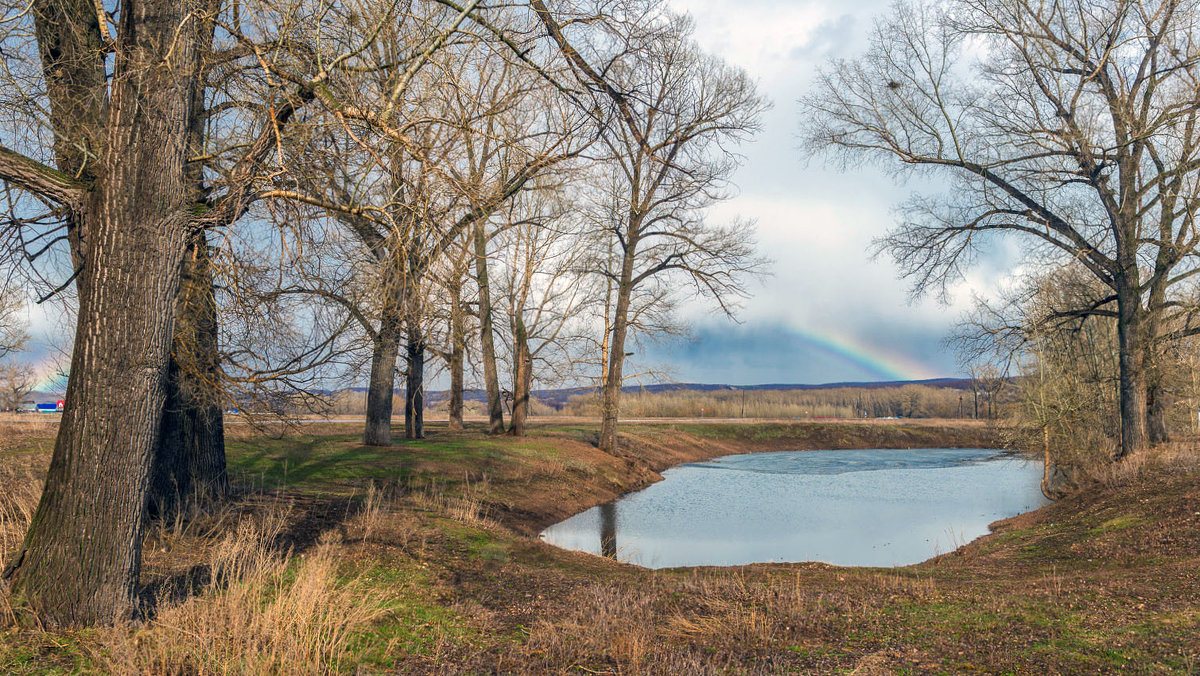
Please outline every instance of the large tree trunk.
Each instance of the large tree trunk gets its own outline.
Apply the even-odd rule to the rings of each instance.
[[[1168,358],[1159,339],[1158,325],[1154,314],[1148,312],[1143,320],[1145,348],[1144,366],[1146,375],[1147,435],[1150,443],[1166,443],[1170,441],[1169,414],[1172,402],[1171,394],[1167,385],[1162,364]],[[1162,301],[1152,299],[1151,302],[1161,306]]]
[[[366,421],[363,440],[366,446],[389,447],[392,443],[391,430],[394,400],[396,365],[399,347],[404,330],[406,293],[403,272],[396,270],[395,260],[385,251],[377,256],[384,267],[384,282],[381,289],[378,329],[372,337],[372,358],[366,405]]]
[[[417,322],[410,319],[406,350],[406,363],[407,367],[405,397],[405,436],[409,439],[424,439],[423,421],[424,405],[424,371],[426,344]]]
[[[224,421],[220,392],[222,376],[220,367],[219,326],[210,248],[206,231],[193,232],[187,244],[175,308],[176,320],[160,439],[151,472],[148,505],[151,514],[166,516],[172,511],[204,500],[225,498],[229,492],[224,439]],[[193,116],[189,130],[190,156],[204,155],[209,120],[202,113],[206,104],[204,87],[195,87],[192,92]],[[215,12],[203,13],[198,34],[198,46],[206,52],[215,34]],[[192,161],[185,168],[188,181],[198,188],[205,182],[204,164]]]
[[[159,444],[153,465],[148,505],[152,514],[165,515],[192,502],[225,497],[229,491],[225,453],[223,412],[219,396],[220,368],[219,364],[218,323],[208,245],[202,233],[197,233],[188,245],[176,307],[176,323]]]
[[[494,341],[493,314],[488,276],[486,237],[484,230],[484,225],[481,221],[475,225],[473,234],[475,253],[475,263],[477,283],[479,290],[479,307],[481,354],[484,370],[485,386],[489,418],[489,434],[500,434],[504,433],[503,409],[499,384]]]
[[[1118,280],[1118,290],[1119,389],[1121,428],[1120,446],[1116,452],[1114,459],[1119,460],[1148,446],[1148,434],[1146,422],[1147,407],[1143,316],[1140,297],[1135,284],[1122,275]]]
[[[515,320],[514,341],[513,401],[512,408],[510,430],[511,435],[521,437],[525,436],[528,417],[529,416],[532,379],[532,357],[529,346],[527,332],[522,318],[518,315]]]
[[[452,289],[451,328],[450,335],[451,343],[448,367],[450,372],[450,389],[448,407],[448,429],[453,430],[463,430],[464,392],[464,372],[466,333],[464,317],[464,309],[461,302],[461,288],[455,285]]]
[[[194,91],[198,83],[196,23],[187,19],[197,11],[193,4],[148,0],[122,7],[103,153],[97,180],[81,210],[85,260],[79,276],[79,309],[66,402],[44,491],[22,545],[4,573],[14,599],[52,626],[107,623],[133,615],[151,465],[160,435],[180,273],[196,186],[185,180]]]
[[[404,320],[406,344],[405,430],[405,438],[410,439],[424,439],[423,417],[424,413],[424,371],[427,343],[422,323],[425,315],[421,290],[423,266],[422,261],[414,254],[408,261],[408,273],[404,290]]]
[[[366,409],[366,423],[364,433],[364,444],[370,446],[391,446],[391,429],[395,384],[395,375],[400,339],[401,323],[397,320],[389,321],[385,318],[374,338],[371,371],[367,394]]]
[[[15,599],[50,625],[89,625],[131,616],[138,577],[149,473],[159,438],[167,385],[167,367],[174,320],[174,300],[184,241],[182,223],[124,218],[121,213],[101,216],[89,230],[87,293],[81,296],[66,404],[42,496],[21,549],[13,558],[5,573]],[[117,202],[130,217],[139,212],[133,204]],[[104,260],[103,274],[95,274],[94,260]]]
[[[1170,394],[1165,388],[1159,373],[1152,369],[1147,385],[1147,433],[1150,443],[1166,443],[1170,441],[1170,429],[1168,417],[1171,401]]]

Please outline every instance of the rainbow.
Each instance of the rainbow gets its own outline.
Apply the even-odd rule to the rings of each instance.
[[[52,358],[44,358],[34,365],[34,369],[37,374],[33,389],[37,391],[49,393],[61,393],[65,391],[67,380],[59,371],[59,362]]]
[[[807,331],[800,329],[793,329],[802,341],[819,350],[861,369],[880,381],[900,381],[932,379],[944,374],[936,374],[927,366],[909,357],[864,341],[854,336],[835,331]]]

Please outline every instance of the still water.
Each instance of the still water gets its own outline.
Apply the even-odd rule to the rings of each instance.
[[[545,530],[541,538],[557,546],[604,555],[651,568],[772,562],[821,561],[838,565],[893,566],[916,563],[952,550],[986,533],[991,522],[1038,508],[1048,503],[1039,490],[1041,464],[987,449],[880,449],[760,453],[728,456],[706,462],[685,464],[663,472],[664,480],[610,503],[590,509]]]

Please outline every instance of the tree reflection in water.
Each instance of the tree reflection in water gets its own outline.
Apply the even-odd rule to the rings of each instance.
[[[601,525],[600,533],[601,545],[601,554],[605,557],[617,560],[616,521],[616,506],[614,502],[609,502],[599,506],[600,519]]]

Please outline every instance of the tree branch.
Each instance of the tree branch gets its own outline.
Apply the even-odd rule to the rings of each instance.
[[[0,145],[0,179],[28,191],[73,209],[78,208],[83,201],[86,194],[86,187],[70,176]]]

